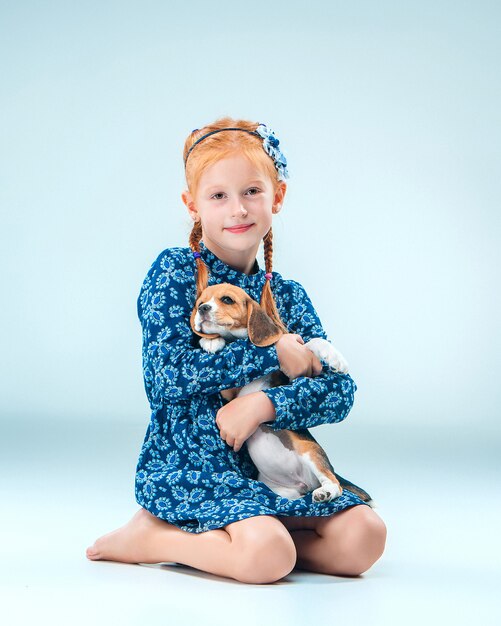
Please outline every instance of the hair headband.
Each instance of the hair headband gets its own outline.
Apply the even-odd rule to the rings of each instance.
[[[284,180],[290,177],[286,168],[287,162],[285,157],[278,147],[280,142],[272,130],[265,125],[260,123],[257,128],[253,131],[241,128],[230,127],[213,130],[207,133],[195,141],[188,151],[184,161],[185,169],[188,157],[195,146],[205,138],[216,133],[228,130],[242,131],[259,137],[263,139],[263,147],[266,152],[272,159],[279,174],[279,180]],[[191,132],[194,132],[199,129],[195,129]]]

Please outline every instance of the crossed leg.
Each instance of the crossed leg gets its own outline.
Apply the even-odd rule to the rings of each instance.
[[[297,555],[296,568],[323,573],[344,576],[356,576],[368,570],[380,557],[384,553],[387,531],[386,526],[377,513],[367,505],[355,505],[328,516],[279,516],[278,518],[289,531],[296,547]]]
[[[89,560],[109,560],[128,563],[157,563],[170,562],[184,564],[203,571],[249,583],[268,583],[277,581],[287,575],[294,567],[296,560],[296,550],[290,534],[274,516],[268,515],[255,516],[231,523],[220,529],[216,529],[197,534],[188,532],[154,516],[141,507],[127,524],[97,539],[85,552]]]

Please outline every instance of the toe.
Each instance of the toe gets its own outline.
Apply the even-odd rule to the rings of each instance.
[[[94,545],[87,548],[86,553],[87,558],[94,560],[99,559],[100,557],[98,550],[96,549]]]

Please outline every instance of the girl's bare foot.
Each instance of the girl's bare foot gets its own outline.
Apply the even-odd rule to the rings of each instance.
[[[128,523],[118,529],[104,535],[96,540],[94,544],[86,549],[86,556],[91,560],[109,560],[130,563],[157,563],[170,561],[168,552],[169,538],[172,533],[178,533],[179,529],[149,513],[144,508],[140,508]]]

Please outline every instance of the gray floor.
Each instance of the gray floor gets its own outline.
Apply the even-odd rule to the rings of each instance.
[[[119,624],[154,623],[215,625],[268,623],[287,624],[321,623],[360,624],[499,624],[501,619],[498,597],[501,589],[499,523],[501,508],[499,501],[500,473],[496,441],[465,433],[457,435],[452,446],[448,433],[435,432],[432,440],[406,429],[382,436],[355,422],[315,428],[316,435],[326,428],[338,428],[338,438],[345,443],[336,454],[335,468],[342,474],[366,488],[380,504],[377,510],[389,529],[385,555],[368,571],[357,579],[295,571],[279,582],[268,585],[248,585],[175,564],[134,565],[86,560],[85,549],[95,538],[124,524],[138,508],[133,497],[133,474],[145,427],[141,424],[104,425],[18,420],[2,432],[2,558],[1,579],[3,623],[10,625],[39,623],[104,624],[113,619]]]

